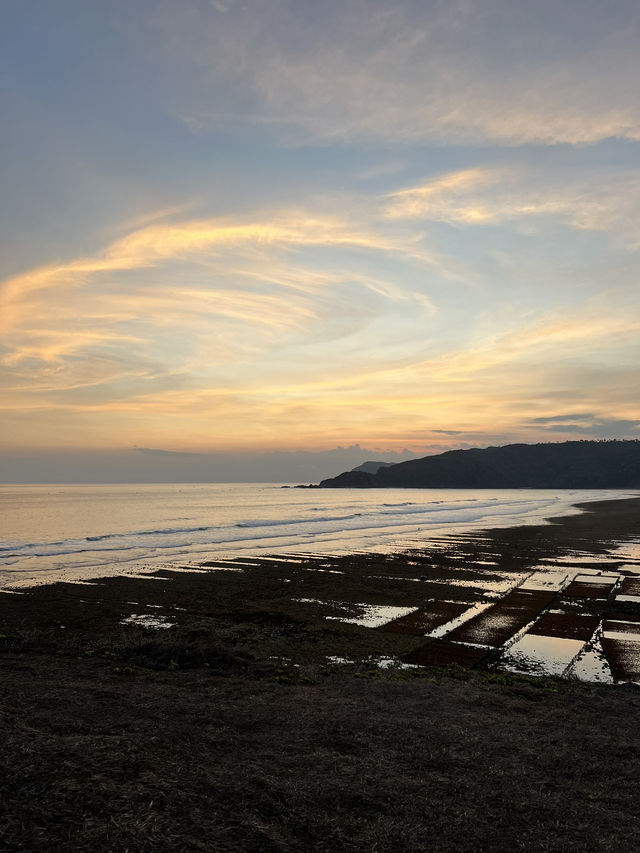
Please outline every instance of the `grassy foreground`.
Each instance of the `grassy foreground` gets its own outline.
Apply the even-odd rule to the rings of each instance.
[[[0,596],[0,722],[1,850],[12,851],[463,851],[640,851],[640,690],[632,686],[591,686],[458,669],[381,670],[366,661],[373,649],[388,652],[380,643],[411,641],[316,618],[312,609],[293,611],[267,568],[255,575],[251,600],[241,574],[187,575],[169,583],[114,579],[96,588],[59,584],[22,596]],[[591,507],[592,512],[546,527],[491,532],[490,545],[512,567],[577,546],[603,553],[612,540],[638,534],[638,500]],[[157,633],[120,625],[119,618],[131,610],[133,594],[185,608],[175,628]],[[351,649],[360,663],[328,665],[325,655]],[[340,580],[345,597],[361,598],[360,580]],[[288,585],[328,582],[326,578],[298,578],[294,569]],[[353,561],[356,576],[366,564]],[[477,547],[486,551],[487,537]]]

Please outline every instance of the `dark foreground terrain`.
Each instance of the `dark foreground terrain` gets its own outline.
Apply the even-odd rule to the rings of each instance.
[[[0,849],[10,851],[474,851],[640,851],[640,690],[632,685],[598,686],[458,666],[379,669],[375,657],[401,658],[416,647],[417,637],[328,619],[316,600],[340,602],[337,613],[363,602],[413,606],[418,587],[425,598],[465,577],[467,593],[481,595],[481,581],[501,574],[529,571],[537,562],[589,552],[597,563],[618,542],[640,534],[640,500],[591,505],[588,512],[548,526],[492,531],[400,555],[360,555],[319,560],[297,558],[213,564],[205,571],[156,572],[152,581],[137,577],[103,579],[92,585],[58,584],[0,598],[1,782]],[[156,631],[123,619],[155,615],[164,617],[173,627]],[[353,663],[331,663],[331,656],[349,657]]]

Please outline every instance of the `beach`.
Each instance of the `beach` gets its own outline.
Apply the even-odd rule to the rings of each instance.
[[[348,555],[365,552],[398,552],[416,546],[425,547],[432,538],[492,528],[539,524],[549,517],[576,513],[575,504],[634,496],[629,490],[549,489],[297,489],[277,483],[171,483],[167,484],[96,484],[0,485],[0,588],[133,573],[209,559],[291,553]]]
[[[195,850],[603,851],[640,849],[637,825],[640,691],[636,685],[637,650],[640,498],[584,504],[581,512],[541,524],[446,535],[401,552],[338,554],[295,553],[200,560],[149,573],[43,585],[0,594],[4,800],[6,807],[0,837],[6,850]],[[560,672],[527,671],[513,649],[539,638],[563,649]]]
[[[640,299],[640,14],[640,1],[305,0],[6,0],[1,4],[4,70],[0,305],[0,853],[640,853]]]

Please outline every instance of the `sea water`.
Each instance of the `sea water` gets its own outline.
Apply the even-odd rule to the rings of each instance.
[[[357,551],[386,551],[425,545],[433,538],[479,529],[541,523],[549,517],[575,513],[574,503],[628,497],[638,493],[621,490],[552,490],[308,489],[286,488],[279,484],[197,484],[55,485],[0,485],[0,587],[7,588],[62,579],[73,580],[157,568],[209,558],[286,553],[345,553]]]

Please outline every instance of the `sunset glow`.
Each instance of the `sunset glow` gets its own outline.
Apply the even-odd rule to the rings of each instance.
[[[497,1],[308,3],[241,0],[83,3],[76,0],[11,0],[2,7],[5,136],[2,146],[2,278],[0,284],[0,456],[147,449],[188,453],[255,453],[280,450],[320,451],[357,443],[370,452],[409,450],[419,455],[451,448],[584,437],[640,437],[640,171],[639,6],[627,1],[550,3]]]

